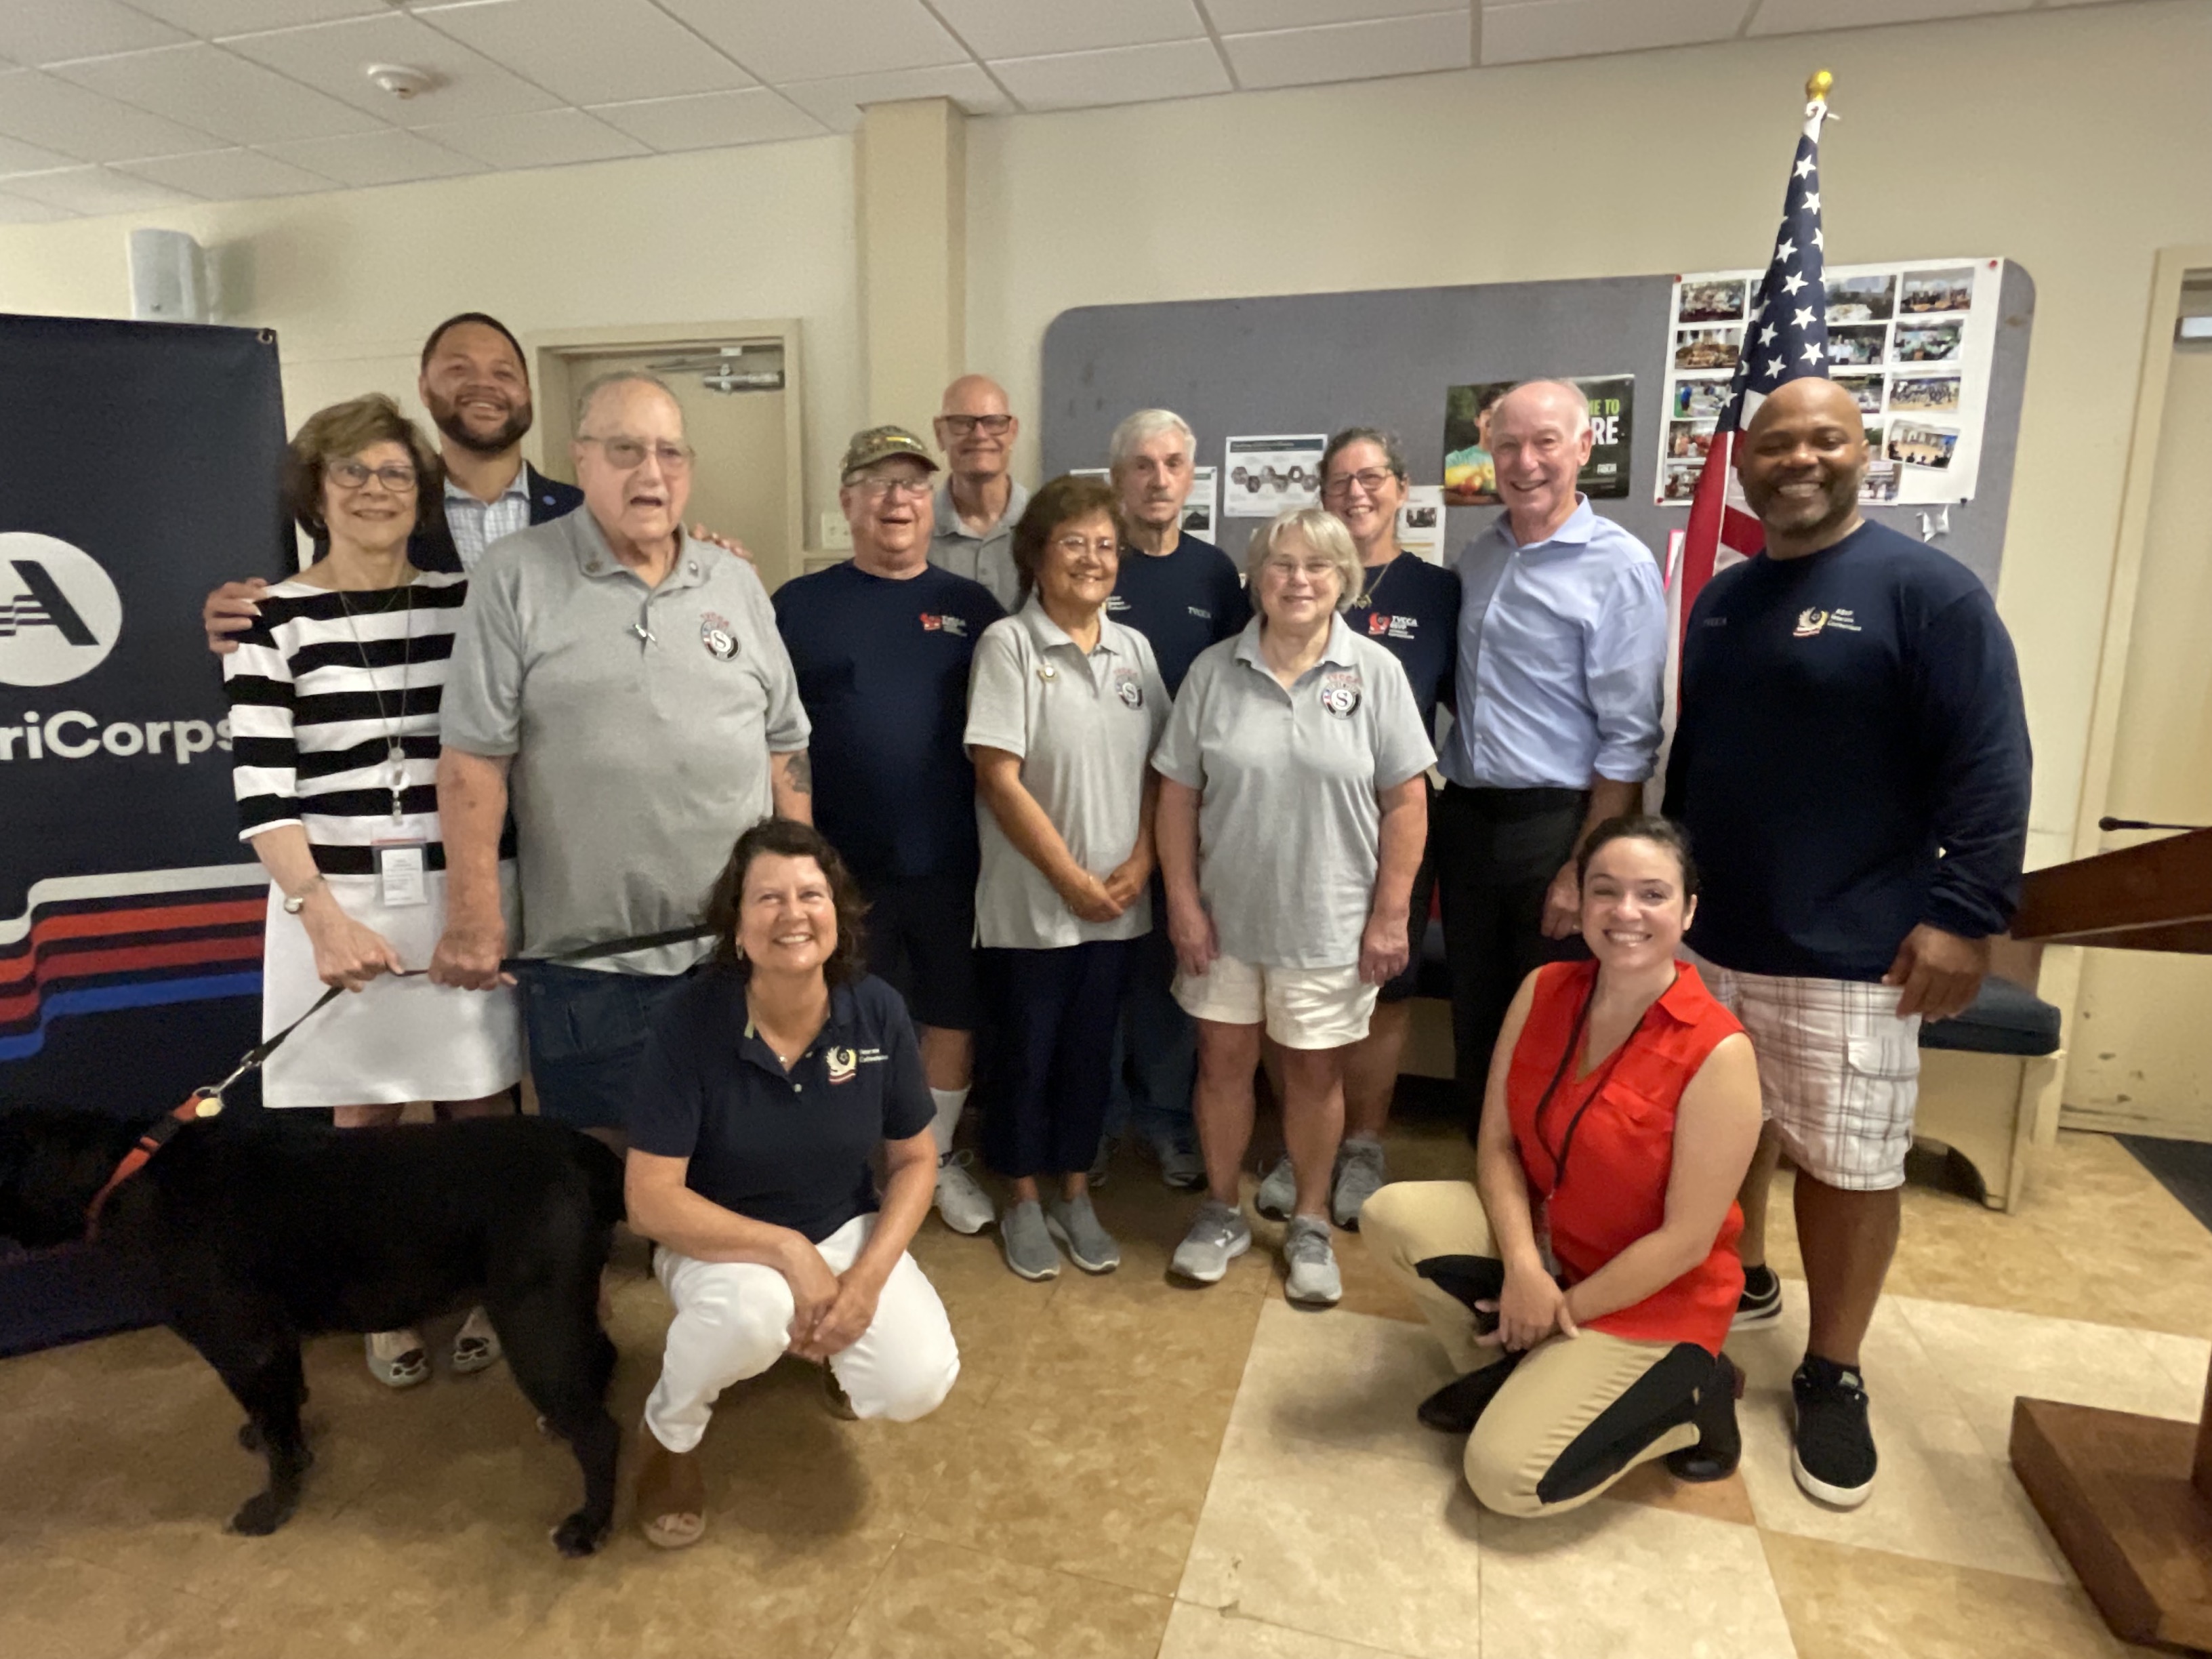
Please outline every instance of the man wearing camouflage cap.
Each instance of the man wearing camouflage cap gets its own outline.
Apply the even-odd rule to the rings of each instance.
[[[915,1024],[937,1114],[933,1127],[940,1155],[935,1200],[942,1219],[957,1232],[975,1233],[993,1219],[993,1205],[952,1152],[952,1136],[970,1085],[976,999],[972,947],[978,849],[973,771],[963,743],[969,662],[978,637],[1005,610],[983,585],[930,562],[936,462],[921,439],[898,426],[880,426],[855,434],[842,460],[840,501],[853,536],[853,558],[786,583],[774,597],[776,618],[812,728],[815,823],[836,847],[870,902],[867,935],[871,969],[902,992]]]

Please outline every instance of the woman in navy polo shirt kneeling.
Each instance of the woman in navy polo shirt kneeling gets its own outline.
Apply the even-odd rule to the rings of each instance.
[[[925,1416],[945,1400],[959,1371],[957,1349],[940,1298],[905,1249],[933,1201],[937,1166],[933,1104],[908,1016],[896,991],[865,972],[859,892],[831,845],[809,825],[771,818],[740,836],[708,903],[718,941],[712,966],[672,998],[650,1034],[631,1106],[626,1190],[631,1226],[659,1244],[655,1270],[675,1307],[660,1377],[644,1409],[648,1440],[637,1490],[637,1516],[648,1541],[669,1548],[694,1543],[704,1530],[705,1485],[696,1450],[721,1390],[765,1370],[786,1352],[828,1365],[851,1416],[908,1421]],[[871,1162],[880,1146],[888,1171],[879,1204]]]

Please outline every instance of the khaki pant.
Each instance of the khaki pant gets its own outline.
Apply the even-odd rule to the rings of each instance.
[[[1711,1357],[1696,1345],[1634,1340],[1585,1329],[1574,1338],[1550,1337],[1527,1352],[1478,1419],[1465,1451],[1464,1474],[1477,1499],[1492,1510],[1516,1516],[1562,1512],[1591,1500],[1635,1465],[1698,1442],[1691,1414],[1712,1369]],[[1508,1358],[1501,1346],[1478,1344],[1474,1312],[1459,1298],[1417,1272],[1420,1262],[1442,1256],[1497,1257],[1492,1233],[1475,1187],[1464,1182],[1389,1183],[1368,1199],[1360,1216],[1363,1237],[1411,1292],[1456,1368],[1467,1373]]]

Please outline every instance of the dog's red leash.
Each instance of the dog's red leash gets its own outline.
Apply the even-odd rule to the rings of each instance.
[[[121,1184],[140,1170],[184,1126],[221,1115],[227,1090],[263,1063],[305,1023],[342,994],[344,987],[332,986],[295,1020],[247,1050],[232,1073],[215,1085],[198,1089],[170,1112],[148,1127],[87,1206],[87,1238],[95,1237],[103,1206]],[[711,929],[702,924],[649,934],[630,936],[544,957],[504,959],[500,965],[503,973],[532,963],[572,964],[703,938]],[[401,970],[395,977],[417,977],[426,970]]]

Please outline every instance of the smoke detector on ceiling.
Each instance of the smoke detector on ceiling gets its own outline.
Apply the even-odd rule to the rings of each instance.
[[[365,72],[368,79],[380,89],[398,99],[408,100],[430,89],[436,84],[435,78],[427,71],[408,65],[377,64],[367,66]]]

